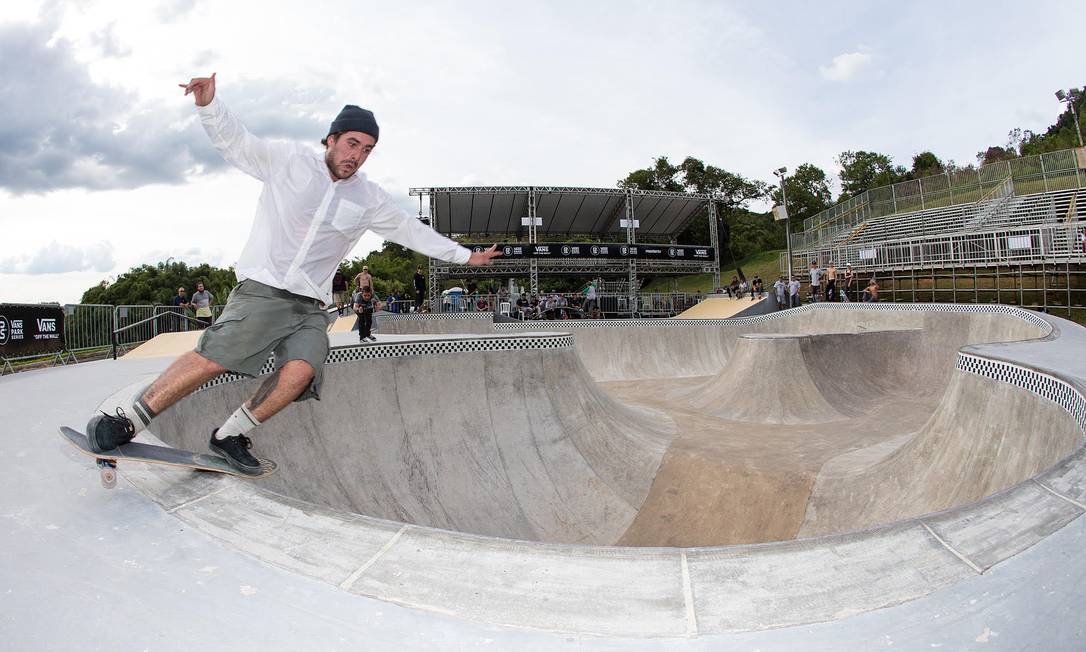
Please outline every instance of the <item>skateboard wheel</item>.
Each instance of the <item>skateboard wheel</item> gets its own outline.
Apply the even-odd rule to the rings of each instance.
[[[99,467],[101,483],[104,488],[109,489],[115,488],[117,476],[116,475],[116,466],[114,462],[103,460],[99,460],[97,463]]]

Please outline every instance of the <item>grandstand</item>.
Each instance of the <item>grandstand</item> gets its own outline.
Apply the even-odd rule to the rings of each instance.
[[[979,303],[1010,303],[1047,311],[1052,308],[1086,313],[1086,254],[1082,242],[1086,227],[1082,212],[1086,204],[1086,148],[1076,148],[995,163],[975,169],[960,170],[870,190],[805,220],[803,231],[793,237],[793,269],[802,270],[815,261],[822,267],[833,261],[839,268],[851,263],[862,280],[876,276],[887,298],[894,301],[941,301]],[[781,270],[787,269],[787,259],[782,255]]]

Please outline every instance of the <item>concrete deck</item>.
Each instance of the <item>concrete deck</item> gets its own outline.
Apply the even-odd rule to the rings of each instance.
[[[392,420],[358,443],[359,456],[376,460],[361,472],[335,468],[336,456],[306,461],[283,448],[271,456],[299,461],[299,473],[280,487],[144,467],[120,470],[130,485],[111,493],[97,488],[97,474],[53,433],[56,423],[79,424],[110,393],[145,384],[169,359],[102,362],[0,378],[0,398],[15,466],[4,479],[0,508],[8,533],[0,604],[5,640],[24,648],[244,646],[253,641],[215,632],[236,616],[260,622],[259,644],[272,649],[306,647],[557,649],[835,649],[1080,649],[1083,623],[1076,599],[1084,596],[1083,478],[1080,405],[1082,328],[1048,317],[832,308],[720,323],[678,322],[575,326],[573,340],[559,333],[399,337],[345,350],[327,369],[331,393],[318,404],[297,405],[280,420],[316,437],[359,400],[347,387],[369,389],[361,412]],[[802,455],[778,445],[780,463],[807,473],[806,488],[790,493],[807,504],[790,522],[842,533],[833,536],[740,546],[625,548],[552,542],[588,539],[611,543],[670,494],[668,456],[712,444],[704,410],[682,402],[674,414],[659,409],[668,396],[690,396],[727,381],[748,344],[784,344],[767,355],[798,352],[810,383],[789,383],[803,403],[823,400],[815,419],[793,418],[794,434],[833,422],[849,443],[823,441]],[[909,398],[931,415],[889,437],[846,432],[886,407],[864,399],[862,385],[887,398],[912,373],[929,385]],[[898,335],[894,349],[907,366],[882,357],[893,383],[818,372],[862,367],[871,358],[839,361],[820,355],[819,338],[854,339],[853,347],[872,354]],[[253,380],[217,385],[201,392],[211,414],[201,417],[180,404],[175,415],[214,421]],[[321,496],[285,497],[308,478],[364,487],[340,506]],[[955,478],[914,478],[942,454],[945,469],[973,459],[977,472],[956,484],[971,491],[930,491]],[[513,429],[486,425],[495,405],[538,416]],[[419,421],[402,398],[438,403],[448,423]],[[132,617],[123,629],[90,620],[89,613],[113,608]],[[404,455],[381,452],[397,430],[415,460],[397,472]],[[779,428],[756,411],[732,422],[752,432]],[[486,448],[461,434],[482,429],[503,453],[484,463]],[[396,521],[357,514],[390,504],[402,512]],[[290,440],[268,430],[257,443],[262,454]],[[204,429],[156,422],[164,439]],[[850,496],[902,496],[857,509]],[[88,639],[49,626],[60,620],[87,629]],[[510,491],[476,499],[491,477]],[[501,538],[439,528],[500,528]],[[601,482],[596,493],[570,490],[593,485],[577,469],[591,470]],[[493,507],[475,525],[462,526],[473,507]],[[672,386],[649,396],[637,386],[662,379]],[[694,515],[718,513],[720,503],[692,505]],[[464,397],[483,395],[487,402],[456,411]],[[688,486],[718,489],[710,472]],[[534,477],[554,497],[541,499],[527,480]],[[383,485],[386,500],[357,504]],[[1010,441],[1008,431],[1049,439]],[[637,347],[638,360],[620,359],[627,347]],[[532,536],[504,530],[517,522]],[[352,342],[348,333],[332,336],[335,344]],[[598,512],[604,493],[617,501]],[[978,443],[945,453],[971,437]]]

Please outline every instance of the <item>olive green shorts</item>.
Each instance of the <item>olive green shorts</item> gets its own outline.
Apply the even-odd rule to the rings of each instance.
[[[233,288],[229,296],[224,310],[214,323],[204,331],[195,350],[200,355],[221,365],[230,371],[250,376],[257,376],[270,355],[274,353],[276,371],[290,360],[304,360],[314,369],[315,374],[310,386],[297,400],[318,398],[323,376],[323,366],[329,352],[328,328],[334,316],[324,310],[316,299],[300,296],[247,278]]]

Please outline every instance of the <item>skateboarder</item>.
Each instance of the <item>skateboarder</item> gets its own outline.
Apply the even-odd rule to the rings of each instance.
[[[332,278],[339,264],[367,230],[433,258],[459,264],[486,265],[500,253],[495,246],[476,253],[437,233],[400,209],[385,191],[359,171],[378,141],[379,131],[373,112],[347,104],[330,125],[321,154],[302,144],[267,141],[251,134],[217,96],[215,74],[180,84],[186,95],[193,94],[200,119],[213,145],[226,160],[264,183],[251,232],[236,265],[237,283],[216,323],[205,330],[195,350],[181,356],[132,403],[91,418],[86,433],[92,449],[99,452],[124,444],[149,425],[155,416],[226,370],[254,377],[274,351],[276,370],[266,378],[252,397],[212,432],[209,447],[243,473],[260,473],[260,462],[250,454],[249,432],[295,400],[318,398],[329,345],[326,329],[331,317],[324,307],[331,303]]]

